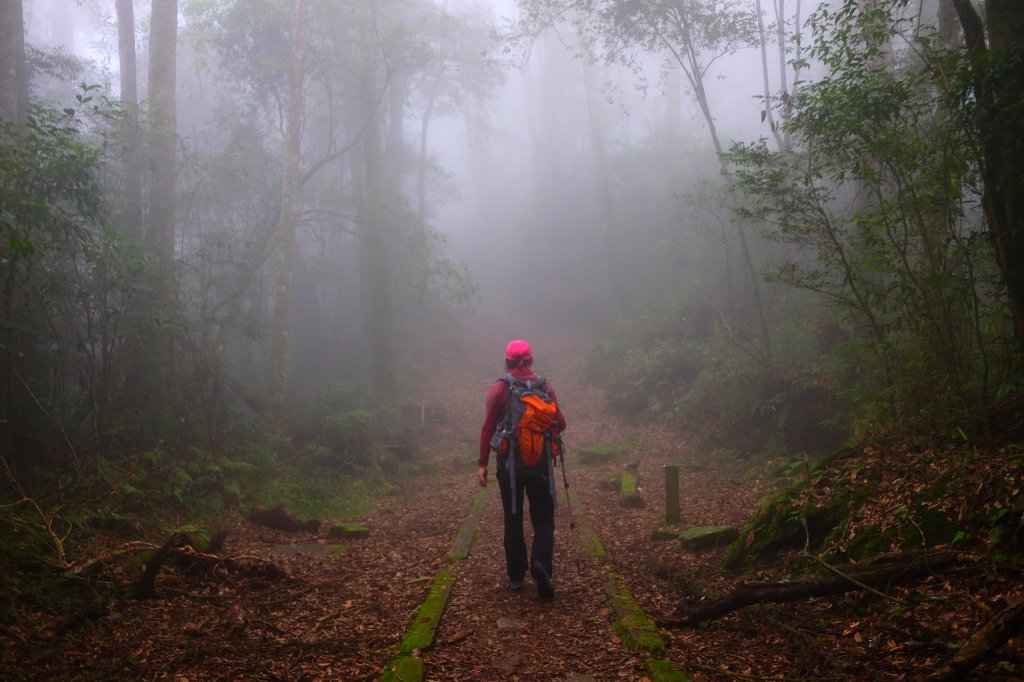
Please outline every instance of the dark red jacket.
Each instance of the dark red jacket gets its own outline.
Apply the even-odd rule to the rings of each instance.
[[[500,378],[490,386],[486,399],[486,410],[485,419],[481,430],[479,446],[479,466],[487,466],[490,452],[490,443],[499,423],[504,416],[508,394],[508,384]],[[522,381],[531,381],[537,378],[531,368],[519,368],[508,371],[513,377]],[[563,431],[566,427],[566,421],[559,406],[555,415],[559,432]],[[557,396],[550,382],[546,382],[548,392],[557,405]]]

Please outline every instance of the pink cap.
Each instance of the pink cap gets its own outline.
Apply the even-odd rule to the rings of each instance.
[[[524,340],[517,339],[510,342],[506,347],[505,356],[505,360],[512,360],[521,359],[525,361],[532,361],[532,351],[529,343]]]

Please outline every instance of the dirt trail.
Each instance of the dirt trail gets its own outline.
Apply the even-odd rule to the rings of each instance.
[[[692,455],[674,432],[651,425],[627,427],[605,415],[601,392],[584,382],[584,364],[595,338],[585,330],[552,330],[551,326],[519,327],[477,317],[463,320],[444,351],[437,349],[444,379],[468,388],[451,415],[457,427],[451,435],[466,445],[455,456],[465,471],[449,484],[472,495],[478,435],[486,386],[502,373],[502,350],[511,338],[525,338],[533,344],[536,372],[551,379],[569,423],[564,436],[569,449],[569,483],[579,497],[572,512],[591,521],[611,555],[607,560],[584,556],[576,545],[577,535],[569,526],[569,511],[558,471],[560,507],[556,515],[556,600],[541,601],[528,577],[525,591],[516,594],[504,588],[501,511],[492,458],[488,501],[479,528],[479,540],[468,558],[456,567],[457,581],[432,649],[423,654],[427,680],[644,680],[649,653],[630,651],[610,627],[615,618],[603,589],[609,567],[624,575],[627,585],[654,615],[667,615],[676,607],[671,583],[651,584],[660,559],[648,556],[654,548],[648,537],[664,515],[659,467],[666,462],[678,462]],[[721,485],[712,474],[684,480],[683,515],[703,523],[741,522],[753,507],[758,488],[738,481]],[[619,473],[625,461],[585,468],[574,463],[572,449],[591,445],[628,443],[631,462],[637,465],[648,504],[645,509],[621,510],[614,494],[600,489],[601,482]],[[749,500],[749,504],[737,504],[737,498]]]
[[[522,592],[513,593],[505,587],[501,510],[492,458],[488,501],[479,528],[479,539],[469,557],[456,568],[457,583],[438,632],[436,645],[424,655],[427,680],[588,679],[643,679],[646,656],[626,649],[608,626],[613,618],[602,591],[603,573],[597,561],[580,555],[569,525],[569,512],[561,479],[559,485],[560,508],[556,514],[555,601],[540,600],[530,579]],[[464,480],[454,485],[474,485],[476,440],[483,413],[483,398],[487,385],[501,374],[502,349],[510,338],[527,338],[534,347],[536,372],[551,378],[570,423],[565,435],[568,443],[605,442],[617,434],[603,434],[599,398],[581,382],[587,341],[585,332],[555,336],[542,330],[501,328],[492,322],[469,321],[460,336],[459,363],[445,372],[467,374],[453,377],[457,385],[475,387],[456,422],[466,424],[474,442],[466,444]],[[581,485],[586,472],[569,469],[571,486]],[[584,513],[585,500],[573,511]]]
[[[520,327],[474,317],[453,322],[445,336],[425,345],[416,361],[430,371],[410,400],[447,404],[448,421],[415,428],[419,472],[415,484],[383,500],[361,521],[371,528],[371,537],[339,544],[322,534],[285,534],[235,521],[223,556],[264,558],[285,567],[290,576],[282,581],[226,574],[196,577],[168,568],[158,580],[158,600],[110,600],[80,623],[51,622],[0,653],[0,678],[15,680],[358,680],[375,679],[386,668],[435,575],[450,566],[446,555],[478,488],[475,481],[478,437],[487,386],[501,374],[503,346],[512,338],[524,337],[534,345],[536,371],[552,379],[568,419],[569,477],[579,500],[572,511],[590,520],[611,556],[601,561],[580,555],[569,527],[564,491],[559,485],[555,563],[556,599],[541,601],[528,577],[525,591],[513,593],[505,589],[500,504],[492,459],[490,483],[478,530],[480,537],[467,558],[451,566],[457,579],[431,649],[421,652],[427,680],[643,680],[647,655],[629,650],[610,629],[615,617],[602,590],[604,570],[617,570],[651,617],[670,614],[677,598],[676,579],[704,560],[654,546],[648,537],[662,516],[660,465],[690,456],[674,434],[653,427],[627,428],[605,417],[600,393],[583,382],[583,364],[593,339],[587,332]],[[696,524],[741,522],[752,509],[757,486],[707,473],[683,477],[683,516]],[[574,448],[602,443],[628,443],[649,503],[645,509],[624,510],[598,484],[621,470],[622,461],[595,467],[576,466],[572,458]],[[691,648],[685,637],[669,641],[668,657],[685,666]]]

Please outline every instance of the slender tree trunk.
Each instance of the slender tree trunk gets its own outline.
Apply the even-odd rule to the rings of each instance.
[[[118,225],[124,233],[142,242],[143,233],[141,170],[142,166],[138,111],[138,98],[134,14],[133,0],[116,0],[120,73],[120,97],[125,113],[123,137],[124,143],[124,191]]]
[[[307,30],[308,0],[295,0],[292,33],[292,49],[289,82],[289,92],[285,117],[285,138],[282,177],[281,212],[278,230],[278,260],[268,390],[271,406],[275,415],[280,416],[284,403],[287,381],[287,367],[290,343],[293,273],[296,248],[297,208],[298,203],[302,125],[305,53],[308,41]]]
[[[417,203],[417,216],[421,221],[426,222],[426,181],[428,158],[428,139],[430,123],[438,94],[441,76],[439,74],[434,78],[421,121],[420,139],[416,181]]]
[[[429,129],[437,99],[445,76],[445,58],[447,54],[447,34],[449,18],[448,13],[448,0],[443,0],[440,10],[441,22],[441,30],[438,38],[437,55],[438,62],[435,67],[427,101],[421,121],[421,125],[416,182],[417,204],[417,215],[421,221],[426,221],[426,180],[428,156],[427,152],[428,148]]]
[[[156,260],[165,288],[164,294],[168,294],[172,279],[175,245],[175,213],[177,133],[176,124],[176,53],[178,0],[153,0],[152,8],[149,77],[149,103],[150,159],[151,181],[146,238],[147,247]]]
[[[767,36],[764,23],[761,0],[755,0],[756,12],[758,18],[759,40],[759,46],[761,55],[764,108],[762,112],[762,120],[766,121],[775,140],[778,149],[781,153],[786,150],[786,142],[783,138],[779,127],[774,118],[769,77],[769,69],[767,49]],[[785,71],[783,67],[780,74],[783,79],[782,91],[785,92]],[[778,48],[784,54],[784,43],[780,40]]]
[[[0,0],[0,122],[24,122],[28,103],[28,88],[26,68],[23,10],[22,0]]]
[[[177,146],[176,113],[176,53],[178,0],[152,0],[149,66],[149,187],[145,239],[145,249],[151,261],[151,271],[144,313],[145,325],[140,334],[132,381],[136,404],[144,423],[143,430],[150,433],[158,432],[164,423],[163,417],[171,401],[173,376],[173,332],[167,321],[171,318],[175,297],[174,263],[175,245],[176,156]]]
[[[404,73],[391,73],[388,88],[388,104],[387,108],[388,122],[388,131],[384,153],[384,173],[387,193],[395,200],[400,199],[404,193],[403,188],[405,144],[405,128],[404,123],[408,81]]]

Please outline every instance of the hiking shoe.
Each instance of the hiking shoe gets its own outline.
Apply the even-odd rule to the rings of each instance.
[[[512,579],[506,579],[506,585],[510,590],[515,591],[520,591],[524,588],[524,583],[523,579],[514,580]]]
[[[531,568],[531,574],[537,586],[538,595],[544,599],[550,599],[554,597],[554,588],[552,578],[539,562],[534,562]]]

